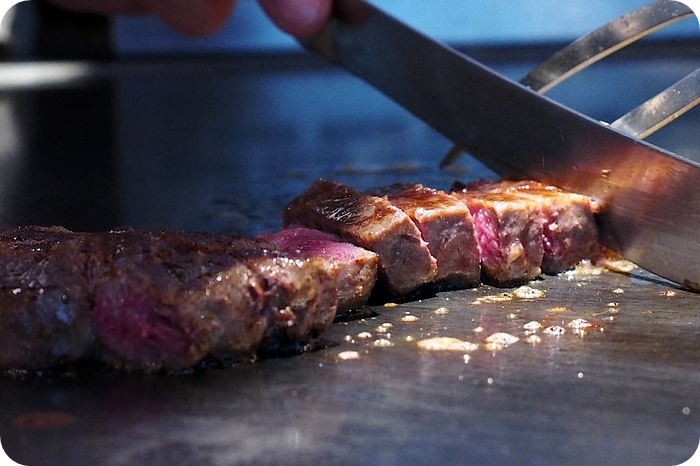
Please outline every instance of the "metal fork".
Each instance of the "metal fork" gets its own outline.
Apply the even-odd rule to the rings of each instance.
[[[660,0],[628,13],[614,20],[573,42],[557,52],[522,78],[520,83],[540,93],[544,93],[580,71],[619,50],[661,29],[693,15],[693,11],[684,4],[671,0]],[[613,122],[611,126],[629,135],[643,139],[688,111],[700,103],[700,68]],[[444,168],[455,162],[465,151],[455,144],[440,163],[440,168]]]

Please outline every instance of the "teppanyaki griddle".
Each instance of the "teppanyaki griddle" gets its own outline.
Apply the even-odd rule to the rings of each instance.
[[[700,433],[700,297],[638,270],[595,273],[544,278],[529,285],[545,292],[545,297],[497,302],[482,299],[513,291],[487,287],[439,294],[392,306],[370,306],[350,319],[333,325],[316,351],[180,376],[127,374],[90,369],[72,373],[0,379],[0,440],[12,459],[27,465],[128,464],[680,464],[696,450]],[[178,62],[109,79],[62,88],[12,90],[1,93],[2,127],[14,137],[3,138],[0,215],[3,225],[22,223],[56,224],[95,231],[126,223],[138,228],[178,228],[249,233],[278,228],[281,207],[319,176],[361,188],[399,181],[416,181],[442,188],[454,181],[493,176],[479,164],[467,160],[451,172],[438,172],[437,161],[450,144],[382,97],[350,79],[315,63],[304,68],[295,60],[252,60],[232,67],[227,63]],[[624,113],[624,106],[637,96],[633,86],[612,90],[598,86],[612,75],[645,76],[644,87],[662,87],[697,66],[693,59],[673,58],[660,67],[655,54],[624,55],[559,90],[566,103],[601,119]],[[657,143],[689,157],[699,157],[695,111],[659,135]],[[451,337],[481,345],[476,351],[434,352],[418,349],[418,341],[435,337]],[[529,63],[497,54],[481,58],[515,77],[529,68]],[[498,331],[519,337],[519,341],[501,349],[484,347],[485,339]],[[529,342],[525,323],[540,321],[539,342]],[[590,88],[598,89],[598,100],[576,96]],[[576,319],[586,319],[593,327],[574,329]]]

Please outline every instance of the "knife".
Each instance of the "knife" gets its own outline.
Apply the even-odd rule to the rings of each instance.
[[[302,41],[303,45],[366,81],[454,142],[460,145],[502,177],[510,179],[532,179],[590,196],[602,204],[599,220],[602,244],[645,269],[694,291],[700,291],[700,165],[661,148],[632,137],[579,113],[502,76],[478,62],[418,32],[363,0],[334,0],[334,17],[322,32]]]

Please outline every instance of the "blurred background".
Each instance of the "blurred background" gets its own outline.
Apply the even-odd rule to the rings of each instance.
[[[0,225],[59,224],[78,230],[98,230],[126,224],[139,228],[178,228],[251,234],[280,227],[280,208],[318,177],[336,179],[360,188],[398,181],[415,181],[445,189],[453,180],[494,176],[468,156],[446,172],[436,167],[451,143],[370,87],[302,50],[294,40],[273,28],[254,0],[240,0],[233,17],[218,34],[200,39],[183,38],[152,17],[105,17],[67,13],[38,0],[30,0],[13,7],[0,26]],[[371,1],[420,30],[455,47],[515,80],[566,43],[647,2],[635,0],[463,1],[377,0]],[[700,59],[700,28],[695,17],[677,23],[595,65],[551,91],[549,96],[598,120],[612,121],[697,68]],[[653,143],[700,161],[699,114],[697,109],[648,139]]]

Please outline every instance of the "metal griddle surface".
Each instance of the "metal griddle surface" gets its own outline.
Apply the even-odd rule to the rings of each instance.
[[[377,315],[334,325],[326,336],[330,347],[289,358],[272,359],[227,369],[206,370],[189,376],[139,376],[100,372],[0,381],[0,434],[7,453],[22,464],[105,465],[158,464],[569,464],[672,465],[688,459],[697,446],[700,427],[700,324],[698,296],[678,290],[650,279],[608,272],[600,276],[550,277],[530,285],[547,292],[545,297],[497,304],[474,304],[475,299],[504,292],[490,287],[447,293],[393,307],[379,306],[364,310]],[[480,344],[485,337],[501,330],[522,340],[501,350],[491,351],[482,345],[465,359],[465,352],[432,352],[418,349],[417,340],[445,335]],[[538,331],[541,343],[526,343],[523,325],[533,320],[566,328],[566,333],[555,337]],[[598,326],[579,333],[566,326],[575,318],[584,318]],[[340,355],[348,350],[358,352],[357,360],[343,360]],[[68,417],[52,421],[52,413],[62,413]],[[387,323],[392,325],[384,334],[377,328]],[[406,322],[405,315],[418,317],[414,322]],[[448,314],[435,314],[440,307],[448,310]]]
[[[700,440],[700,297],[640,272],[551,277],[529,284],[547,293],[542,299],[473,304],[478,298],[508,291],[486,287],[442,294],[390,307],[369,307],[354,320],[334,324],[325,336],[326,346],[305,354],[179,376],[123,374],[90,369],[67,374],[0,380],[0,439],[9,456],[23,464],[38,465],[435,464],[574,464],[673,465],[688,459]],[[1,148],[0,216],[3,226],[18,223],[61,224],[74,229],[103,229],[124,223],[139,228],[178,228],[249,233],[278,228],[280,208],[319,176],[364,188],[399,181],[417,181],[443,189],[455,179],[469,180],[490,174],[466,159],[456,172],[437,172],[437,160],[451,144],[358,81],[327,69],[262,71],[259,62],[250,67],[223,68],[223,73],[195,72],[122,77],[105,85],[0,94],[0,105],[19,125],[15,146]],[[611,94],[592,100],[585,91],[575,107],[603,120],[624,113],[632,100],[640,102],[652,87],[661,89],[698,65],[693,59],[665,64],[637,59],[594,71],[589,80],[575,82],[568,92],[589,89]],[[662,145],[698,158],[697,113],[675,124]],[[474,352],[429,352],[416,347],[421,339],[444,336],[480,344]],[[538,332],[540,343],[527,343],[524,324],[533,320],[567,329],[559,337]],[[616,90],[602,85],[625,73],[645,76],[646,87],[636,97],[628,84]],[[495,352],[484,347],[483,340],[497,331],[520,337],[518,342]],[[579,334],[566,326],[578,317],[597,325]],[[515,63],[511,74],[518,77],[530,64]],[[359,359],[344,360],[340,354],[354,350]]]

